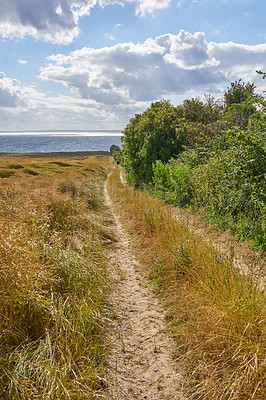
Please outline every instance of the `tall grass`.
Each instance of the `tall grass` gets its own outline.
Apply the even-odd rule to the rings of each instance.
[[[188,390],[190,399],[232,399],[237,400],[252,399],[261,400],[266,397],[266,362],[265,295],[258,287],[258,283],[251,273],[247,275],[241,274],[233,265],[232,256],[222,257],[200,237],[194,236],[188,228],[189,222],[186,218],[182,224],[171,216],[171,208],[144,193],[130,188],[121,184],[117,169],[109,180],[110,190],[114,200],[135,233],[136,239],[136,248],[143,265],[147,266],[146,272],[152,280],[157,291],[163,296],[167,312],[168,326],[176,342],[175,358],[186,367],[190,383]]]
[[[106,159],[99,157],[80,157],[56,160],[21,157],[19,169],[14,158],[6,156],[0,159],[3,168],[12,168],[15,172],[11,177],[2,179],[0,190],[0,387],[0,398],[25,400],[92,399],[99,398],[104,384],[104,355],[106,350],[103,338],[108,312],[106,305],[106,297],[111,284],[106,269],[108,257],[105,246],[107,236],[111,241],[110,222],[102,197],[102,182],[108,171]],[[27,170],[33,169],[39,173],[30,176]]]

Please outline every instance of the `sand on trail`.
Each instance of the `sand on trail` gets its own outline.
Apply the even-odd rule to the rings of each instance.
[[[117,283],[110,302],[117,317],[111,325],[107,338],[110,345],[110,353],[107,359],[107,377],[108,387],[105,399],[112,400],[127,400],[136,399],[141,400],[145,399],[152,400],[166,399],[171,400],[185,400],[184,389],[184,379],[173,358],[173,352],[174,346],[173,342],[166,332],[163,309],[158,300],[146,283],[144,278],[138,271],[139,266],[130,243],[130,238],[114,210],[105,183],[105,191],[106,201],[112,213],[117,240],[111,247],[111,264],[115,266]]]

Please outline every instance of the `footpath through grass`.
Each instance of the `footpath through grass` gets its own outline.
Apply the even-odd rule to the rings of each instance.
[[[104,357],[106,349],[103,339],[107,313],[106,299],[110,286],[110,280],[107,274],[107,255],[106,246],[112,239],[109,217],[103,201],[102,187],[108,171],[107,156],[69,155],[69,157],[19,156],[2,155],[0,161],[0,398],[4,400],[11,399],[27,400],[94,399],[101,397],[101,391],[104,385]]]
[[[171,208],[158,200],[142,192],[120,183],[119,170],[115,168],[109,180],[110,192],[115,203],[125,219],[129,228],[134,232],[136,248],[143,265],[148,266],[145,271],[154,283],[155,288],[163,297],[167,311],[170,332],[176,341],[176,358],[178,363],[182,363],[187,372],[189,381],[188,390],[190,399],[223,400],[227,399],[242,400],[261,400],[266,398],[266,350],[265,295],[258,287],[251,274],[245,276],[236,270],[230,257],[226,259],[205,243],[204,238],[197,237],[188,230],[187,223],[180,223],[171,215]]]

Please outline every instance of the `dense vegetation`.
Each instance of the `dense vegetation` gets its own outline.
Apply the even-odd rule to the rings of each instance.
[[[10,399],[25,400],[92,399],[96,398],[103,385],[105,347],[103,337],[106,321],[106,297],[110,284],[106,266],[107,262],[106,245],[112,238],[109,231],[110,223],[103,200],[102,185],[108,171],[107,156],[69,155],[65,157],[50,158],[46,155],[34,156],[15,156],[1,155],[0,160],[0,326],[0,398],[4,400]]]
[[[131,119],[124,131],[122,151],[119,155],[127,175],[128,182],[138,187],[144,187],[160,198],[179,206],[196,209],[222,229],[229,229],[240,236],[251,240],[255,246],[266,248],[266,148],[266,102],[264,98],[256,94],[254,84],[240,81],[232,82],[221,101],[216,101],[210,96],[205,96],[205,103],[197,98],[184,101],[182,105],[175,107],[165,100],[152,103],[147,110]]]

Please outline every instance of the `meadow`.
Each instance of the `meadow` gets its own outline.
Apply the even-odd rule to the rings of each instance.
[[[97,155],[85,153],[52,154],[10,155],[1,154],[0,161],[0,377],[0,399],[97,399],[105,386],[104,375],[104,357],[107,349],[103,339],[109,311],[106,306],[106,301],[111,285],[107,270],[108,258],[106,247],[112,240],[110,217],[104,204],[102,186],[107,174],[109,157],[104,153]]]

